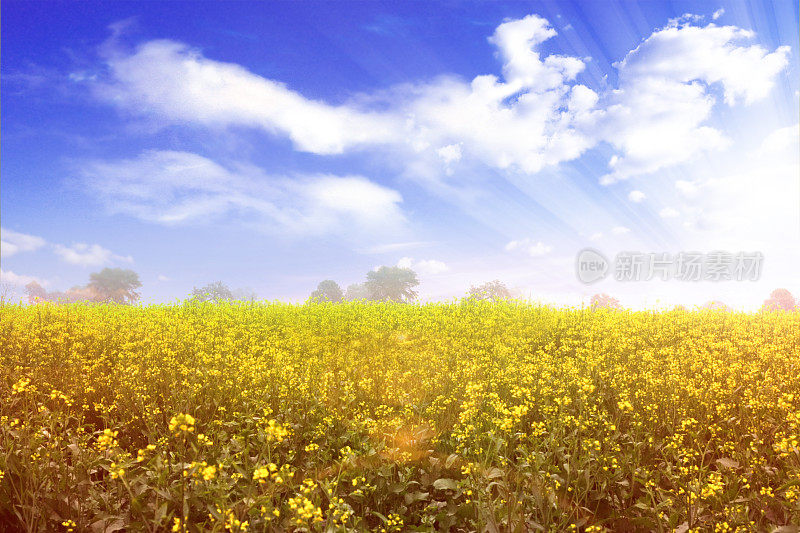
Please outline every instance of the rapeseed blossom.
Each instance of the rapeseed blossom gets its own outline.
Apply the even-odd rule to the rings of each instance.
[[[72,305],[0,308],[0,512],[20,529],[79,530],[101,520],[151,530],[372,530],[495,530],[615,531],[634,523],[647,530],[769,531],[800,522],[800,374],[797,369],[800,323],[799,313],[641,312],[549,308],[515,302],[457,302],[445,304],[194,304],[142,307]],[[64,497],[81,505],[61,506]]]

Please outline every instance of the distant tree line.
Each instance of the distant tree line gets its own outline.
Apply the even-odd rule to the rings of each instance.
[[[321,302],[359,301],[359,300],[376,301],[410,302],[417,299],[418,294],[415,288],[420,284],[417,275],[412,269],[397,267],[382,266],[367,273],[365,282],[350,284],[344,292],[336,281],[328,279],[323,280],[311,294],[310,299]],[[469,289],[468,298],[474,300],[499,301],[515,297],[505,284],[498,280],[494,280],[478,286],[473,286]]]
[[[351,284],[343,291],[336,281],[329,279],[321,281],[310,295],[310,299],[317,302],[366,301],[409,302],[415,301],[419,295],[416,289],[420,283],[416,273],[412,269],[393,266],[382,266],[367,273],[364,282]],[[129,269],[115,268],[105,268],[101,271],[90,274],[88,284],[73,287],[65,291],[48,291],[34,280],[24,287],[29,304],[46,302],[59,303],[72,303],[81,302],[98,303],[135,304],[139,299],[141,294],[137,291],[142,285],[137,273]],[[226,301],[257,301],[259,296],[250,288],[232,289],[221,281],[216,281],[199,288],[194,286],[189,297],[194,301],[215,303]],[[470,287],[467,296],[469,300],[494,302],[512,299],[518,296],[498,279]],[[796,299],[789,290],[781,288],[773,291],[763,304],[761,311],[800,311],[800,300]],[[605,293],[598,293],[591,297],[589,305],[591,309],[623,309],[618,299]],[[701,305],[700,309],[731,311],[730,307],[721,301],[713,300]],[[7,288],[0,296],[0,302],[7,302]],[[682,305],[675,309],[684,309]]]
[[[760,311],[800,311],[800,299],[796,299],[787,289],[781,288],[772,291],[769,298],[765,300]],[[619,300],[605,293],[592,295],[590,302],[590,308],[595,309],[623,309]],[[698,307],[704,310],[724,311],[728,312],[734,310],[729,306],[720,300],[711,300]],[[685,309],[685,306],[677,305],[675,309]]]
[[[115,268],[106,268],[98,272],[90,274],[89,283],[85,285],[72,287],[66,291],[46,291],[37,281],[32,281],[25,286],[26,295],[29,303],[33,304],[45,302],[60,303],[92,302],[101,303],[133,304],[141,297],[137,291],[142,285],[137,273],[129,269]]]
[[[258,295],[249,287],[245,288],[231,289],[221,281],[217,281],[208,284],[200,288],[194,287],[190,295],[190,299],[201,302],[208,302],[217,303],[225,301],[254,301],[258,300]]]
[[[415,300],[418,294],[415,288],[420,284],[416,273],[408,268],[382,266],[367,273],[365,282],[352,284],[343,292],[340,286],[333,280],[323,280],[311,294],[310,298],[319,302],[332,302],[365,300],[378,301],[410,302]]]

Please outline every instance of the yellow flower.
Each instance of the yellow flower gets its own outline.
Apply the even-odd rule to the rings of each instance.
[[[28,390],[28,386],[30,383],[30,378],[20,378],[12,387],[12,394],[18,394],[24,392]]]
[[[169,425],[169,430],[177,436],[183,433],[190,433],[194,431],[195,418],[188,414],[180,414],[171,418]]]
[[[112,479],[117,479],[123,477],[125,474],[125,469],[121,467],[117,467],[116,463],[111,462],[110,467],[110,474]]]
[[[204,480],[208,481],[214,478],[216,474],[217,470],[216,466],[207,466],[201,470],[201,474]]]
[[[96,447],[101,451],[117,447],[118,445],[116,438],[118,435],[118,431],[113,431],[109,429],[105,429],[98,437],[97,440]]]

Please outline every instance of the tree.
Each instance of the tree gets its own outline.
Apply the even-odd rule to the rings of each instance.
[[[48,301],[48,293],[37,281],[32,281],[25,285],[25,292],[28,299],[29,304],[34,304],[38,301]]]
[[[258,295],[252,288],[248,287],[244,287],[231,290],[232,299],[237,301],[252,302],[259,300]]]
[[[798,303],[790,292],[786,289],[781,288],[773,291],[768,299],[764,303],[762,309],[770,311],[780,310],[791,311],[797,309]]]
[[[83,302],[98,302],[109,301],[106,295],[99,293],[96,289],[91,286],[75,286],[64,292],[56,290],[54,291],[47,291],[39,284],[35,280],[25,285],[25,290],[29,303],[33,304],[47,302],[61,304]]]
[[[620,309],[621,307],[619,300],[607,294],[603,293],[599,293],[592,296],[590,302],[590,307],[593,309],[603,308],[606,309]]]
[[[192,291],[191,296],[201,302],[210,302],[217,303],[223,301],[228,301],[233,299],[233,294],[227,285],[220,281],[216,281],[198,289],[195,286]]]
[[[732,310],[729,306],[722,302],[717,300],[711,300],[702,305],[699,309],[706,310],[721,311],[728,312]]]
[[[494,280],[477,286],[471,286],[469,290],[469,298],[475,300],[480,300],[497,301],[509,299],[513,297],[511,292],[504,283],[498,280]]]
[[[76,286],[71,288],[65,293],[51,293],[50,297],[51,301],[60,301],[64,303],[91,302],[100,302],[104,301],[103,295],[98,293],[95,289],[90,286]]]
[[[406,268],[382,266],[376,270],[368,272],[365,285],[369,295],[369,299],[379,301],[385,301],[406,302],[416,299],[417,293],[413,288],[419,285],[416,273],[413,270]]]
[[[7,303],[11,303],[15,299],[17,295],[17,290],[15,284],[10,283],[6,282],[0,282],[0,305],[3,305]]]
[[[355,284],[352,284],[347,287],[344,297],[346,301],[351,301],[364,300],[369,299],[369,292],[365,283],[359,283]]]
[[[113,302],[121,304],[131,304],[138,300],[141,295],[134,290],[142,286],[141,282],[137,273],[129,269],[115,268],[105,268],[99,272],[92,273],[87,288],[93,290],[96,294],[98,301],[107,302]]]
[[[317,289],[311,293],[310,297],[321,302],[340,302],[344,296],[340,287],[334,280],[324,280],[318,284]]]

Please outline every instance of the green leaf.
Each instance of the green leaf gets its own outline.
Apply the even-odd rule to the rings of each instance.
[[[739,467],[739,463],[736,461],[730,458],[721,458],[715,461],[724,467],[732,469],[737,468]]]
[[[404,498],[406,505],[410,505],[418,501],[422,501],[427,500],[429,496],[429,492],[414,491],[416,492],[406,493],[404,496]]]
[[[486,472],[486,477],[489,479],[495,479],[499,477],[503,477],[504,473],[502,470],[496,467],[493,467]]]
[[[446,460],[445,465],[446,468],[451,468],[454,463],[459,457],[457,454],[450,454]]]
[[[457,490],[457,483],[455,480],[447,478],[441,478],[434,481],[433,485],[435,489],[440,490],[453,490],[453,491]]]

